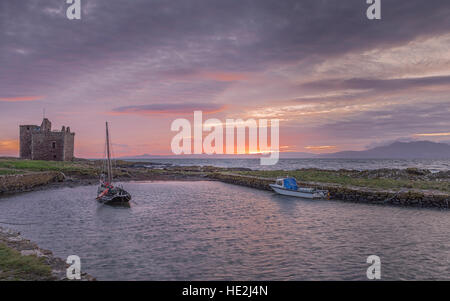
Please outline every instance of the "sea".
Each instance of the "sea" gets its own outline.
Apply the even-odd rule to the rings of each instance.
[[[398,169],[414,168],[427,169],[432,172],[445,171],[450,170],[450,159],[314,159],[280,159],[276,165],[261,165],[259,159],[216,159],[218,158],[194,159],[179,158],[171,159],[158,159],[136,159],[127,161],[137,161],[147,163],[149,168],[155,168],[167,166],[211,166],[229,168],[248,168],[254,170],[292,170],[308,168],[314,168],[332,170],[346,169],[349,170],[369,170],[385,168]]]

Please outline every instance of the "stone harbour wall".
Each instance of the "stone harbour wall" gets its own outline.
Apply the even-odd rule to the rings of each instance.
[[[9,175],[4,175],[0,176],[0,194],[9,193],[29,191],[38,186],[46,185],[51,183],[60,182],[64,181],[65,177],[62,172],[56,172],[50,171],[48,172],[39,172],[23,174]]]
[[[448,209],[450,202],[450,195],[442,193],[423,191],[393,191],[375,190],[359,187],[346,187],[336,184],[327,184],[307,182],[298,181],[299,186],[310,187],[329,190],[331,200],[337,200],[360,203],[373,204],[383,204],[401,206],[435,208]],[[212,173],[209,177],[213,179],[232,184],[250,187],[263,190],[272,190],[269,185],[275,182],[275,179],[249,176],[227,173]]]

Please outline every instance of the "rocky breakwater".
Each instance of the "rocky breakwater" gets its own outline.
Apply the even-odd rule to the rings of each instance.
[[[448,209],[450,204],[450,195],[440,192],[436,192],[409,190],[396,191],[388,190],[378,190],[355,187],[342,187],[338,186],[320,185],[330,192],[330,197],[334,199],[353,202],[375,204],[382,204],[413,207],[432,208]]]
[[[64,174],[62,172],[52,171],[45,172],[32,172],[23,174],[3,175],[0,176],[0,194],[30,191],[36,187],[58,182],[63,182],[65,178]]]
[[[36,280],[40,281],[67,280],[66,275],[66,270],[69,266],[65,261],[53,255],[51,251],[39,248],[36,244],[22,237],[19,232],[13,230],[0,227],[0,244],[10,249],[11,251],[0,253],[0,280]],[[32,271],[36,269],[36,261],[40,265],[47,267],[48,273],[37,273]],[[81,281],[94,281],[97,279],[86,273],[81,273]],[[34,257],[32,258],[25,258],[27,257]]]
[[[371,204],[380,204],[401,206],[446,209],[450,208],[450,195],[442,192],[432,191],[403,190],[397,191],[390,190],[372,189],[362,187],[346,186],[335,184],[299,181],[298,184],[304,187],[310,187],[324,189],[328,190],[330,194],[330,199],[352,202]],[[228,173],[213,173],[208,176],[213,179],[232,184],[250,187],[263,190],[272,190],[269,185],[276,180],[273,178],[267,178]]]
[[[221,181],[227,183],[238,185],[245,186],[262,190],[272,191],[269,185],[274,183],[275,179],[250,176],[236,174],[224,172],[218,172],[209,174],[209,178]]]

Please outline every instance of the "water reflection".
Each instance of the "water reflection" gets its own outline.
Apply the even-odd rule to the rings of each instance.
[[[134,193],[131,208],[118,208],[101,205],[94,199],[95,186],[68,188],[17,195],[0,199],[0,220],[39,222],[37,225],[13,226],[27,237],[63,258],[73,254],[80,255],[84,269],[100,279],[107,280],[358,280],[365,280],[366,257],[373,254],[381,256],[383,267],[383,279],[449,279],[450,274],[448,260],[450,253],[448,231],[450,220],[447,211],[415,209],[324,201],[304,200],[217,182],[194,182],[124,183],[125,188]]]

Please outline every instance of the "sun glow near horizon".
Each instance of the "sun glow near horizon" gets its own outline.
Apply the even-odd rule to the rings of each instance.
[[[442,133],[428,133],[414,134],[414,136],[423,137],[433,137],[446,136],[450,136],[450,132],[444,132]]]

